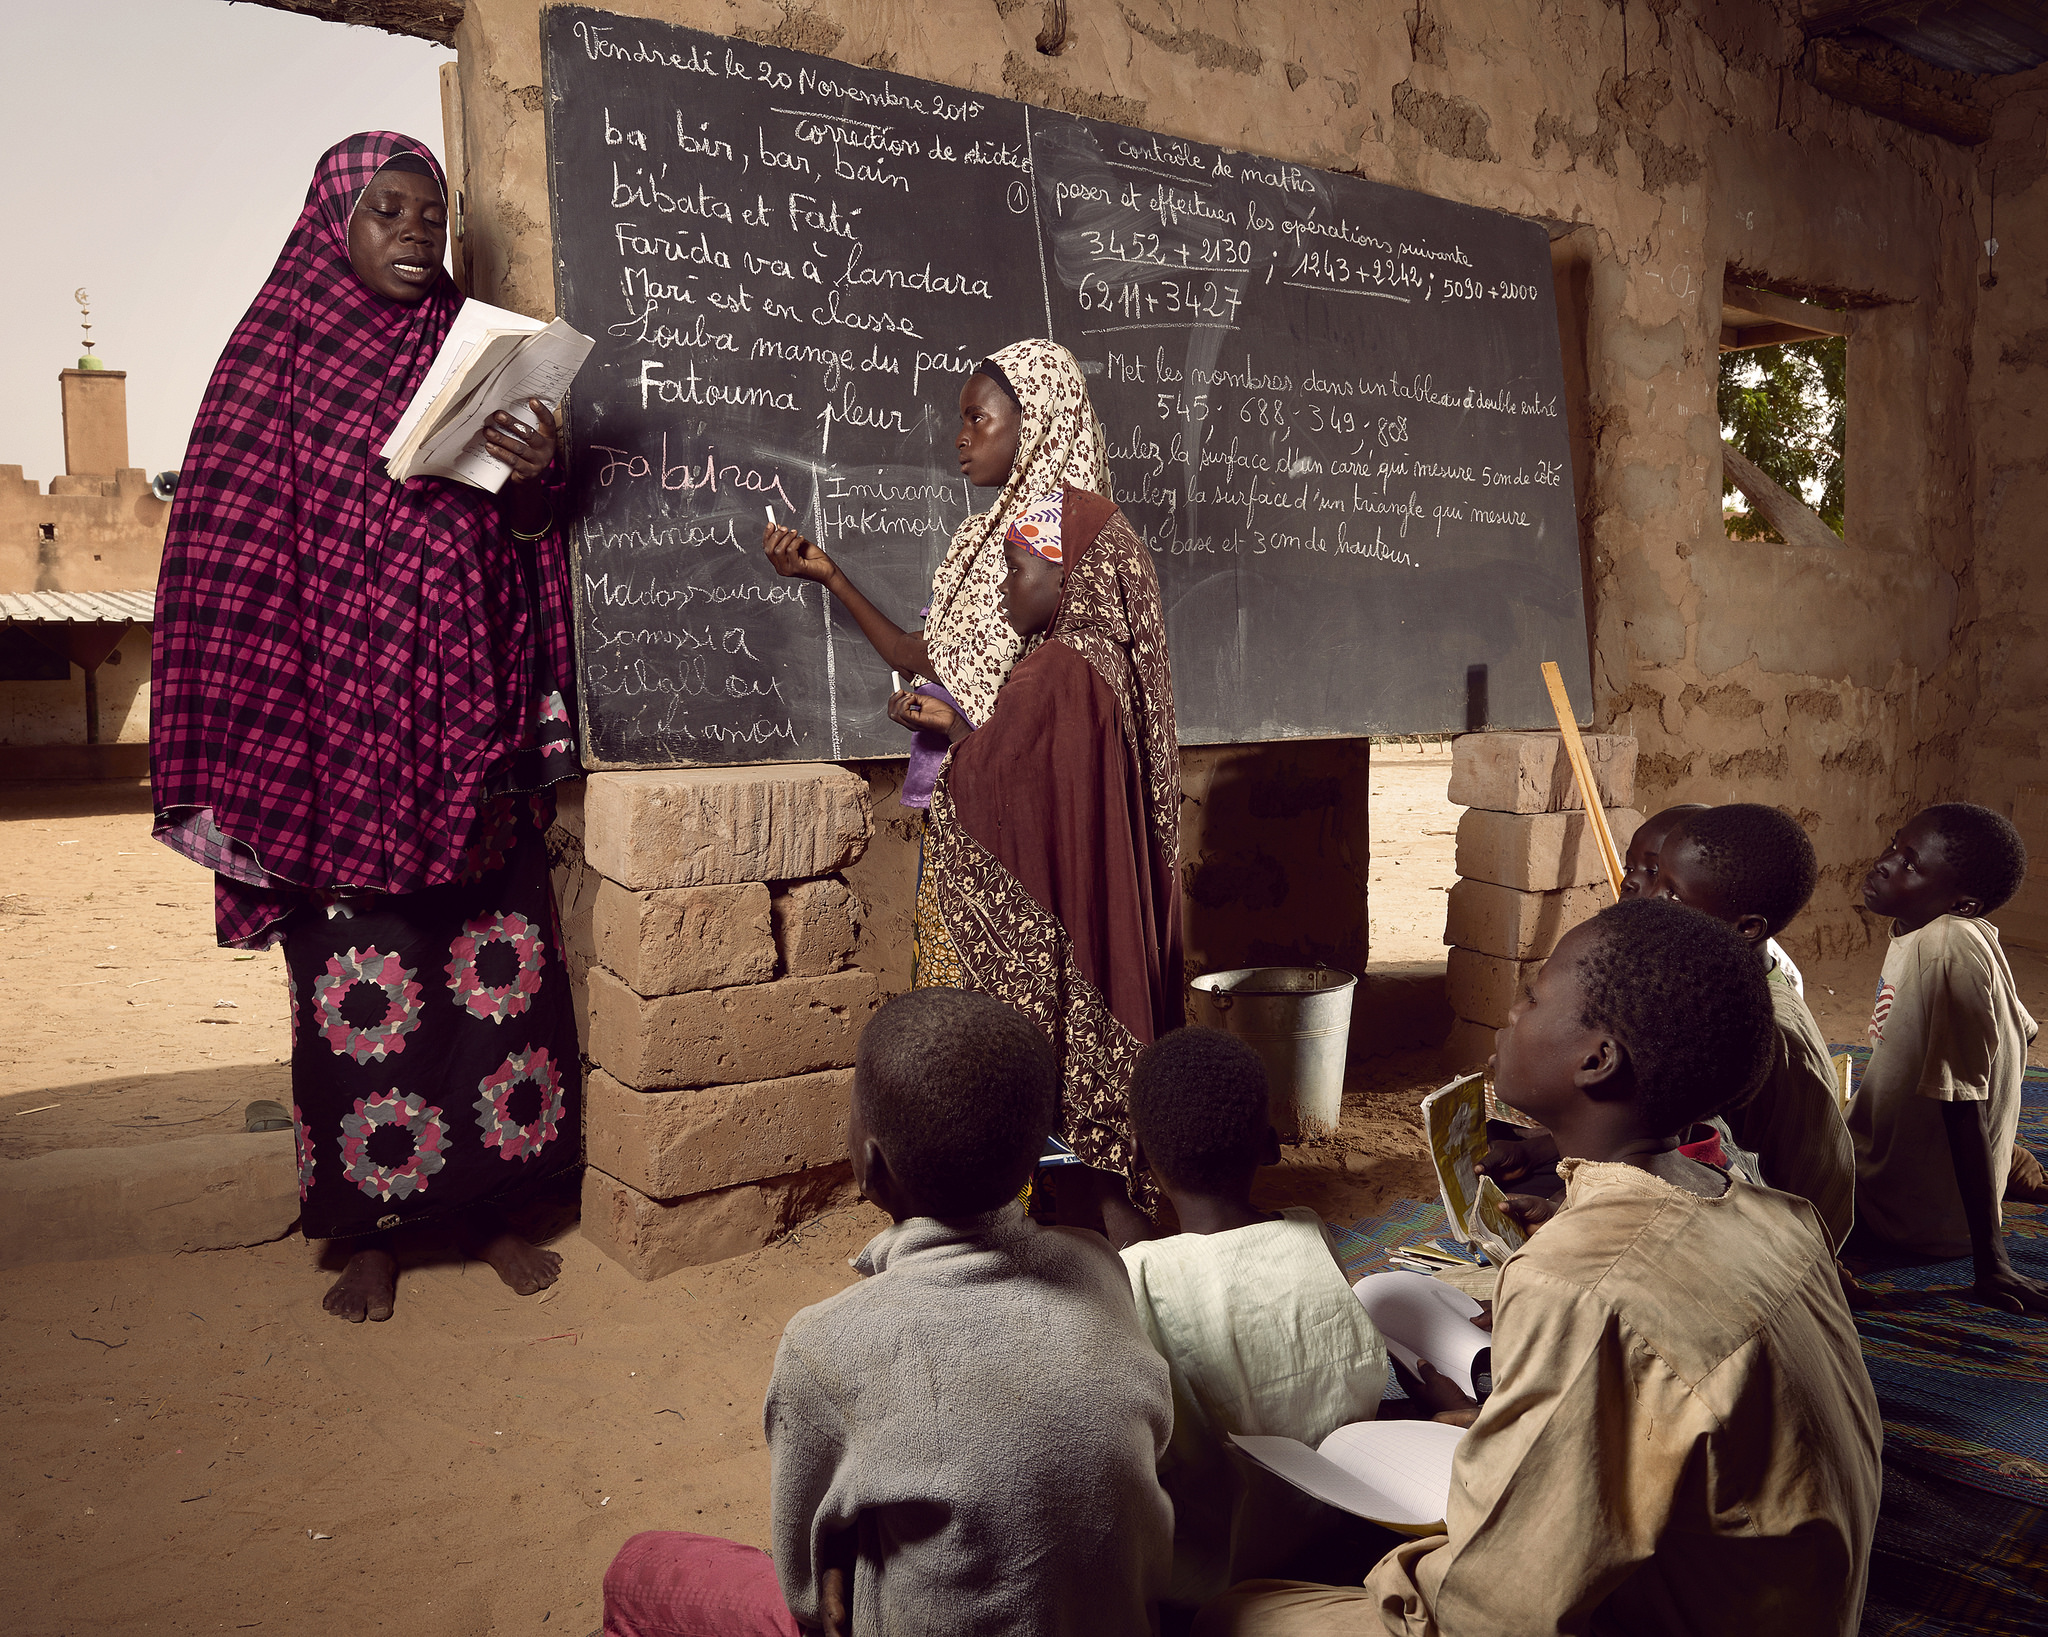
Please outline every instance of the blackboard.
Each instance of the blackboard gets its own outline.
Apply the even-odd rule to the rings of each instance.
[[[1545,231],[1539,224],[1365,181],[655,22],[563,6],[542,13],[559,311],[598,342],[570,401],[575,580],[585,757],[594,767],[902,755],[907,736],[885,717],[889,671],[819,586],[775,577],[759,547],[765,505],[806,531],[898,622],[913,627],[953,528],[995,493],[967,489],[954,457],[958,389],[975,362],[1010,341],[1049,332],[1081,360],[1110,442],[1115,497],[1153,548],[1165,602],[1181,736],[1189,744],[1322,736],[1541,726],[1552,721],[1538,663],[1555,658],[1583,709],[1590,690],[1562,372]]]

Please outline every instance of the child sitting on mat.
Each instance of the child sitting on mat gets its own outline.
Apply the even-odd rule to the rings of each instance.
[[[863,1193],[894,1219],[854,1260],[865,1280],[793,1316],[779,1345],[764,1412],[770,1454],[773,1555],[703,1536],[655,1531],[630,1538],[604,1577],[607,1637],[709,1637],[799,1632],[1037,1634],[1147,1633],[1171,1562],[1172,1511],[1155,1473],[1173,1423],[1168,1370],[1139,1329],[1123,1267],[1100,1234],[1033,1224],[1015,1200],[1057,1119],[1058,1075],[1050,1044],[1022,1014],[986,995],[926,987],[890,1000],[867,1025],[858,1047],[847,1143]]]
[[[1980,805],[1944,804],[1923,809],[1900,830],[1864,880],[1863,899],[1869,910],[1894,922],[1869,1031],[1873,1049],[1847,1117],[1856,1160],[1856,1213],[1863,1228],[1891,1245],[1929,1257],[1973,1257],[1975,1298],[2008,1311],[2048,1312],[2048,1286],[2013,1272],[2004,1244],[2001,1209],[2006,1199],[2048,1200],[2035,1158],[2015,1145],[2027,1049],[2038,1028],[2021,1001],[1996,928],[1984,919],[2017,892],[2026,872],[2026,849],[2010,820]]]
[[[1139,1055],[1128,1097],[1134,1133],[1183,1231],[1123,1249],[1141,1326],[1170,1366],[1175,1428],[1159,1474],[1175,1508],[1174,1571],[1168,1602],[1190,1610],[1249,1573],[1273,1567],[1331,1517],[1316,1503],[1232,1457],[1229,1434],[1288,1436],[1313,1446],[1341,1425],[1374,1417],[1388,1378],[1387,1348],[1345,1279],[1318,1215],[1307,1208],[1261,1211],[1249,1199],[1256,1172],[1280,1159],[1263,1063],[1252,1048],[1231,1034],[1190,1026],[1167,1034]]]
[[[1723,924],[1669,900],[1629,899],[1568,932],[1500,1031],[1493,1075],[1501,1097],[1546,1124],[1563,1152],[1568,1204],[1502,1266],[1492,1326],[1493,1389],[1456,1452],[1444,1533],[1401,1544],[1356,1588],[1252,1581],[1211,1604],[1196,1622],[1196,1637],[1261,1637],[1333,1632],[1488,1634],[1591,1631],[1852,1637],[1859,1625],[1880,1486],[1881,1420],[1823,1226],[1804,1199],[1747,1184],[1676,1154],[1676,1132],[1749,1092],[1766,1072],[1774,1030],[1766,979],[1756,953]]]
[[[1756,1155],[1764,1183],[1804,1198],[1814,1206],[1837,1249],[1853,1227],[1855,1163],[1824,1035],[1779,962],[1766,952],[1776,932],[1784,929],[1808,903],[1818,874],[1813,846],[1796,820],[1772,807],[1744,802],[1688,812],[1663,841],[1652,895],[1672,898],[1728,924],[1757,953],[1768,975],[1776,1029],[1770,1071],[1750,1101],[1723,1113],[1736,1144]]]

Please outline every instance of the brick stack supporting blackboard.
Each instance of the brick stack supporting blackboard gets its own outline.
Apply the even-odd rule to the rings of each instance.
[[[1445,1069],[1458,1072],[1483,1065],[1522,985],[1530,981],[1564,933],[1614,901],[1607,874],[1560,738],[1556,733],[1474,733],[1455,740],[1448,800],[1468,809],[1460,818],[1456,843],[1457,884],[1450,891],[1444,940],[1450,947],[1446,988],[1456,1020],[1444,1046]],[[1624,852],[1643,816],[1631,807],[1637,744],[1632,736],[1588,735],[1584,743],[1617,850]]]
[[[851,1071],[858,1035],[880,999],[873,975],[849,969],[861,911],[838,872],[865,851],[873,823],[865,782],[841,766],[794,764],[743,770],[687,770],[593,774],[581,800],[566,798],[550,842],[587,1068],[582,1233],[642,1280],[751,1250],[852,1191],[845,1154]]]

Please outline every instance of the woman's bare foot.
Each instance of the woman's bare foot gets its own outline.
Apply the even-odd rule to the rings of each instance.
[[[365,1321],[382,1322],[391,1318],[394,1309],[397,1263],[389,1250],[373,1248],[358,1251],[351,1255],[341,1274],[324,1298],[323,1306],[326,1312],[358,1324]]]
[[[561,1259],[558,1254],[536,1246],[509,1229],[501,1226],[477,1235],[474,1253],[492,1267],[507,1286],[520,1295],[534,1294],[554,1284],[560,1273]]]

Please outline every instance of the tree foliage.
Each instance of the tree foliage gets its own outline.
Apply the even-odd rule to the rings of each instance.
[[[1840,337],[1722,354],[1720,360],[1718,408],[1724,437],[1789,492],[1808,502],[1833,531],[1842,532],[1846,341]],[[1740,509],[1726,514],[1726,533],[1735,538],[1774,539],[1776,534],[1724,475],[1723,496],[1734,496]]]

